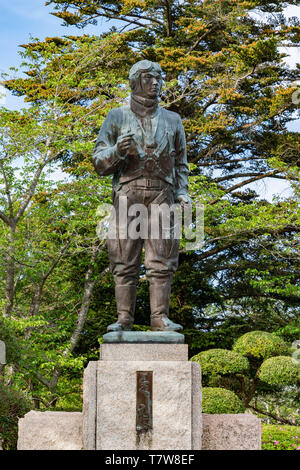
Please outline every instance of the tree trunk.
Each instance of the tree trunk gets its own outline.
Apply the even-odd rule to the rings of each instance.
[[[5,298],[6,301],[4,309],[3,316],[6,317],[10,316],[13,308],[14,303],[15,285],[15,226],[9,226],[9,233],[8,237],[9,243],[6,259],[6,265],[7,269],[6,270],[7,274],[6,275]]]

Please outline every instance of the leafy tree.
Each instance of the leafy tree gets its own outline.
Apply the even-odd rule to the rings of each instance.
[[[1,300],[2,314],[0,320],[1,337],[7,342],[8,356],[7,381],[17,383],[19,387],[30,391],[38,407],[42,402],[46,406],[55,405],[59,397],[75,393],[77,407],[80,406],[80,384],[85,356],[72,354],[78,343],[89,308],[94,287],[107,272],[107,254],[102,255],[104,244],[98,240],[96,233],[96,212],[100,193],[104,202],[108,197],[107,186],[99,184],[95,178],[51,184],[51,173],[58,158],[62,152],[73,152],[80,145],[81,121],[85,114],[71,113],[69,104],[62,103],[59,98],[59,87],[62,72],[57,72],[57,88],[46,103],[36,102],[27,109],[11,112],[2,107],[0,115],[2,133],[0,139],[1,156],[0,167],[1,172],[0,181],[0,248]],[[54,77],[48,77],[54,87]],[[93,340],[97,345],[97,337]]]
[[[128,65],[141,57],[159,61],[166,72],[166,87],[163,97],[163,106],[180,113],[184,120],[187,137],[189,159],[192,164],[191,192],[195,200],[200,199],[205,205],[205,244],[197,253],[182,253],[180,268],[175,278],[173,308],[177,320],[188,326],[198,321],[205,331],[207,305],[221,305],[224,310],[232,299],[236,306],[245,304],[248,299],[253,299],[252,308],[257,311],[264,298],[272,299],[294,309],[299,305],[299,275],[297,247],[297,236],[299,232],[299,208],[295,200],[267,202],[258,200],[256,193],[248,188],[248,184],[270,178],[288,180],[297,191],[299,178],[299,134],[288,131],[287,124],[295,118],[298,111],[292,99],[299,70],[287,67],[279,50],[281,45],[296,46],[299,42],[299,21],[296,17],[289,20],[283,15],[284,8],[298,2],[260,1],[168,1],[161,4],[136,1],[100,2],[51,0],[46,3],[54,7],[54,15],[62,19],[65,24],[76,24],[81,27],[90,22],[96,24],[99,19],[118,19],[121,25],[119,36],[132,49],[128,56]],[[188,277],[188,289],[181,290],[182,280]]]
[[[262,406],[262,402],[265,395],[280,396],[285,387],[298,385],[300,378],[300,366],[291,357],[283,354],[288,354],[289,349],[287,344],[280,338],[272,333],[253,331],[241,336],[235,343],[232,351],[221,349],[211,349],[203,351],[192,357],[191,361],[198,362],[201,366],[204,382],[208,395],[203,395],[204,407],[208,413],[220,413],[223,408],[230,410],[224,412],[239,412],[241,411],[229,411],[242,408],[237,405],[239,399],[244,407],[283,423],[290,424],[296,424],[291,417],[291,412],[288,417],[271,413]],[[232,394],[224,396],[225,390]],[[292,405],[295,409],[296,400]],[[227,405],[227,400],[231,407]]]
[[[264,332],[258,331],[254,331],[244,335],[235,342],[233,349],[236,353],[239,353],[254,360],[266,359],[275,355],[280,355],[288,352],[288,348],[284,341],[280,338],[272,334]]]
[[[85,362],[96,355],[98,337],[103,334],[115,311],[111,278],[108,273],[107,253],[96,237],[96,208],[100,202],[109,202],[110,178],[97,179],[91,164],[91,155],[99,128],[109,110],[124,103],[129,93],[127,77],[129,66],[139,59],[159,60],[166,73],[162,105],[182,115],[186,132],[191,172],[190,191],[194,199],[205,204],[205,240],[201,250],[180,253],[180,268],[175,276],[171,302],[173,317],[183,325],[193,354],[200,349],[220,347],[231,348],[235,339],[252,329],[279,330],[295,323],[299,305],[299,261],[296,238],[299,232],[298,182],[299,133],[289,133],[287,124],[297,117],[298,110],[292,99],[299,68],[286,67],[280,47],[299,43],[299,19],[286,20],[282,9],[297,2],[237,1],[195,1],[155,3],[135,1],[102,2],[54,0],[55,14],[68,23],[83,25],[98,18],[119,19],[118,25],[100,36],[49,38],[23,45],[23,76],[4,77],[6,87],[27,101],[29,109],[19,112],[1,111],[2,145],[0,254],[2,258],[0,287],[5,299],[1,327],[7,342],[13,369],[6,380],[16,380],[24,388],[29,388],[37,403],[66,406],[68,395],[76,397],[72,403],[79,407],[80,379]],[[247,185],[270,178],[291,182],[296,196],[285,200],[276,199],[271,203],[260,199]],[[150,314],[145,281],[141,278],[137,309],[139,323],[146,325]],[[70,174],[70,181],[51,186],[44,171],[52,169],[54,162]],[[23,173],[19,174],[15,163],[19,160]]]

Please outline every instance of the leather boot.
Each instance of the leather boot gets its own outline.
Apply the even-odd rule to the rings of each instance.
[[[107,327],[107,332],[114,331],[131,330],[133,325],[135,308],[136,298],[136,285],[123,286],[117,285],[115,287],[115,294],[118,316],[117,322],[112,324]]]
[[[184,328],[179,324],[173,322],[168,318],[169,312],[169,306],[171,287],[171,279],[167,280],[168,281],[162,280],[160,283],[158,279],[156,282],[150,282],[150,297],[151,319],[151,331],[180,331]]]

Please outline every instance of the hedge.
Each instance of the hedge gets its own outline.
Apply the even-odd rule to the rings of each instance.
[[[241,373],[245,373],[249,368],[249,363],[247,359],[241,355],[235,352],[229,350],[223,349],[211,349],[209,350],[200,352],[200,353],[192,357],[190,360],[194,362],[198,362],[200,364],[202,373],[204,375],[221,375]]]
[[[263,381],[273,386],[282,385],[291,385],[295,384],[300,377],[300,366],[294,363],[292,357],[282,356],[277,356],[268,359],[264,361],[260,368],[258,372],[258,377]]]
[[[246,410],[241,400],[236,396],[234,392],[223,388],[213,387],[202,387],[202,412],[208,414],[231,414],[242,413]]]
[[[254,331],[245,334],[239,338],[238,338],[233,347],[233,351],[249,358],[266,359],[273,356],[283,355],[287,355],[289,351],[288,347],[284,340],[277,336],[271,333],[260,331]]]

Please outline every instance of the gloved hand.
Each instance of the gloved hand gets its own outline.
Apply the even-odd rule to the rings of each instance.
[[[188,194],[181,194],[183,195],[178,195],[177,198],[176,202],[179,202],[182,206],[186,205],[190,205],[192,204],[192,200]]]

